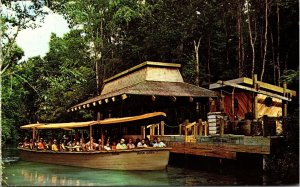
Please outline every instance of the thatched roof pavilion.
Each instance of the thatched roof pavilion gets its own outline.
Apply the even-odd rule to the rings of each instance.
[[[209,98],[213,98],[217,97],[216,93],[210,90],[193,85],[184,82],[180,70],[180,64],[147,61],[109,78],[104,81],[104,87],[100,95],[89,99],[70,108],[69,111],[75,111],[85,109],[91,109],[101,113],[101,118],[114,117],[118,117],[136,115],[147,112],[160,111],[167,112],[167,116],[170,115],[170,111],[180,109],[180,111],[175,111],[176,114],[189,113],[188,115],[183,115],[183,118],[196,115],[198,117],[201,109],[204,116],[208,110],[208,106]],[[204,106],[196,111],[196,102],[200,103]]]

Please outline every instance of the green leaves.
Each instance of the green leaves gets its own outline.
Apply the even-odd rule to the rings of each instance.
[[[282,76],[281,75],[281,80],[284,82],[289,83],[287,84],[292,83],[296,81],[299,81],[299,69],[297,70],[293,70],[289,69],[291,70],[285,70]]]

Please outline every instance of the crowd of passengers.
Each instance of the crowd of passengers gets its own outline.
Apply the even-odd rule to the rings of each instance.
[[[40,138],[37,140],[30,139],[29,141],[26,137],[23,142],[20,142],[18,146],[24,148],[32,149],[33,150],[41,150],[64,151],[75,151],[79,152],[84,151],[98,151],[105,150],[109,151],[109,150],[132,149],[136,148],[159,147],[166,147],[165,143],[163,143],[160,139],[155,137],[153,141],[151,142],[147,139],[148,138],[140,140],[138,137],[135,142],[130,138],[129,138],[127,143],[124,138],[120,139],[119,143],[114,142],[113,141],[111,145],[108,139],[107,143],[103,146],[100,138],[97,143],[96,143],[95,139],[91,138],[91,141],[85,142],[85,139],[81,138],[79,140],[75,139],[69,141],[67,137],[62,138],[59,142],[55,139],[53,141],[51,140],[48,141],[42,138]]]

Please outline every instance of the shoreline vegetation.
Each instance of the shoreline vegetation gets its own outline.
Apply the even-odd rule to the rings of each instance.
[[[68,113],[68,109],[76,104],[100,94],[105,79],[147,60],[160,62],[177,63],[181,65],[181,73],[185,82],[207,88],[209,84],[221,80],[228,80],[240,77],[252,77],[256,73],[260,81],[280,86],[286,81],[288,89],[299,90],[299,43],[299,1],[295,0],[262,1],[250,0],[217,1],[193,0],[182,2],[181,0],[167,1],[154,0],[136,1],[132,0],[111,2],[106,0],[94,1],[89,0],[61,1],[57,0],[49,1],[31,0],[28,5],[21,1],[6,1],[2,2],[7,12],[14,12],[0,15],[0,23],[5,23],[1,33],[3,44],[1,49],[0,64],[1,92],[0,99],[1,113],[2,151],[7,146],[18,142],[25,137],[30,137],[30,133],[20,130],[20,126],[27,124],[41,122],[53,122],[84,121],[93,120],[94,112],[84,110]],[[282,178],[288,185],[292,181],[299,184],[299,92],[288,106],[288,122],[284,130],[284,144],[275,151],[274,155],[267,157],[267,171]],[[52,34],[49,43],[49,52],[44,56],[38,56],[23,60],[24,52],[16,43],[16,38],[21,30],[29,28],[38,28],[39,21],[46,15],[45,8],[64,16],[69,23],[70,31],[62,37]],[[43,135],[63,137],[63,131],[49,131]]]

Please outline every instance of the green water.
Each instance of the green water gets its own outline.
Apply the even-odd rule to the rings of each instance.
[[[8,185],[19,186],[129,186],[160,186],[169,185],[173,186],[212,185],[262,185],[268,184],[261,175],[257,175],[255,172],[251,172],[246,175],[243,174],[239,171],[233,173],[210,171],[205,171],[197,169],[186,168],[175,164],[169,165],[164,171],[124,171],[104,170],[74,167],[65,166],[23,161],[19,159],[17,149],[7,149],[3,151],[3,159],[4,165],[3,174],[3,178]]]

